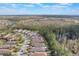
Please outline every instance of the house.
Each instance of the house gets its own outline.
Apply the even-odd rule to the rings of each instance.
[[[30,56],[47,56],[48,55],[47,52],[33,52],[35,53],[30,53]]]
[[[32,42],[31,46],[32,45],[34,47],[46,47],[45,44],[46,43],[44,43]]]
[[[39,40],[44,41],[44,40],[41,36],[33,35],[32,36],[32,40]]]
[[[11,45],[15,45],[16,43],[16,41],[7,41],[6,44]]]
[[[37,38],[40,39],[42,41],[44,41],[44,38],[40,36]]]
[[[4,40],[7,41],[7,38],[5,38],[2,36],[0,36],[0,40]]]
[[[22,31],[22,29],[17,30],[20,34]]]
[[[8,49],[0,49],[0,55],[7,55],[11,54],[11,51]]]
[[[3,36],[5,37],[3,38],[7,38],[10,39],[12,35],[13,34],[8,34]]]
[[[38,42],[36,43],[44,43],[44,40],[36,39],[32,39],[32,42],[34,43]]]
[[[31,47],[30,52],[45,52],[47,49],[47,47]]]
[[[9,45],[0,45],[0,49],[10,49],[12,47]]]

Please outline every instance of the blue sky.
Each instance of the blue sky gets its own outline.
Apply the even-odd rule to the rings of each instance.
[[[0,15],[79,15],[79,3],[23,3],[25,4],[21,3],[17,4],[13,3],[0,3]]]

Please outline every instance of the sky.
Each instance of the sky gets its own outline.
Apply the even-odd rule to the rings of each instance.
[[[79,15],[79,3],[0,3],[0,15]]]

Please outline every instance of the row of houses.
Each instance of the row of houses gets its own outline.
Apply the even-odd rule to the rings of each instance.
[[[0,40],[5,40],[5,43],[2,45],[0,45],[0,55],[11,55],[11,50],[12,46],[16,45],[16,41],[15,36],[17,36],[11,33],[7,33],[9,34],[0,34]]]
[[[47,47],[45,43],[44,38],[37,33],[33,34],[31,36],[32,39],[31,42],[30,52],[30,56],[47,56],[48,55],[47,52]]]
[[[28,55],[31,56],[47,56],[48,55],[47,50],[48,50],[46,45],[45,42],[44,38],[40,35],[39,36],[38,32],[28,31],[30,30],[28,30],[17,29],[13,31],[17,32],[22,33],[30,37],[31,39],[31,43],[29,47],[29,51]]]
[[[12,46],[15,45],[16,45],[16,39],[17,33],[18,33],[22,34],[20,33],[24,34],[25,37],[26,35],[26,38],[29,37],[32,39],[24,39],[27,40],[31,40],[31,43],[30,43],[28,55],[31,56],[47,56],[48,55],[47,50],[48,50],[46,45],[45,42],[44,38],[36,32],[34,32],[27,30],[18,29],[14,30],[15,33],[1,34],[0,35],[0,40],[4,40],[7,42],[3,45],[0,45],[0,55],[11,55],[12,52],[11,51]],[[25,47],[25,43],[23,43],[24,45]],[[23,51],[25,49],[24,47]],[[27,44],[27,41],[26,42]]]

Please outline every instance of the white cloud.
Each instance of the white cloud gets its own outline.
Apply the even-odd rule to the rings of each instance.
[[[71,4],[61,4],[57,3],[59,4],[48,5],[40,4],[38,5],[43,9],[47,9],[52,10],[50,9],[55,10],[61,10],[62,12],[62,10],[67,8],[70,7]]]
[[[60,5],[71,6],[73,4],[71,3],[59,3]]]
[[[16,4],[12,4],[10,5],[14,8],[16,8],[17,5]]]
[[[12,14],[16,13],[16,10],[14,9],[0,9],[0,15]]]
[[[17,5],[15,4],[4,4],[0,6],[0,9],[10,9],[11,8],[12,9],[17,7]]]
[[[35,7],[35,5],[31,3],[32,4],[25,4],[22,6],[29,7]]]
[[[70,11],[70,14],[78,14],[79,16],[79,8],[75,9],[74,9]]]
[[[19,15],[26,14],[26,11],[25,10],[21,10],[11,9],[6,8],[8,9],[0,9],[0,15]]]
[[[55,9],[60,8],[65,8],[71,6],[73,4],[67,3],[57,3],[59,4],[49,5],[39,4],[40,7],[45,8],[51,8]]]

